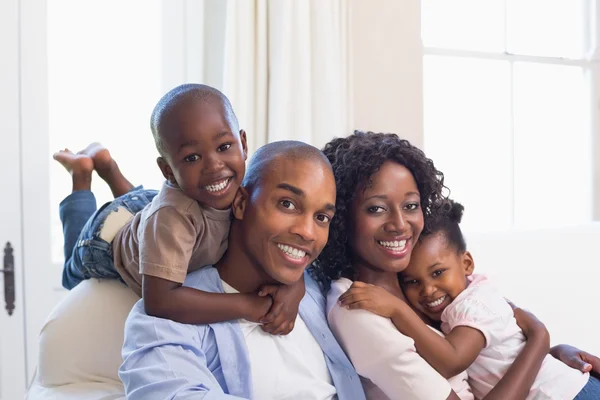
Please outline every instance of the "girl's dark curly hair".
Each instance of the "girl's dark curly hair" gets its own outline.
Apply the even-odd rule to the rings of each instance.
[[[426,227],[434,206],[446,196],[442,193],[445,187],[443,174],[435,168],[433,161],[426,157],[422,151],[405,140],[401,139],[395,134],[390,134],[356,131],[346,138],[336,138],[325,145],[323,152],[331,163],[337,187],[336,214],[331,223],[328,243],[314,264],[313,273],[324,288],[328,287],[331,281],[351,272],[352,253],[348,241],[351,224],[349,220],[351,205],[360,185],[368,184],[370,178],[388,159],[406,167],[413,175],[420,193],[420,200]]]

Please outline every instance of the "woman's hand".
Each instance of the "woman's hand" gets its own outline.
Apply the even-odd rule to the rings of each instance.
[[[345,293],[340,296],[339,301],[340,306],[350,309],[363,309],[374,313],[383,317],[390,318],[402,307],[407,305],[398,298],[384,289],[378,286],[358,281],[355,281],[350,288]]]
[[[550,354],[567,365],[582,372],[589,372],[597,376],[600,376],[600,358],[579,349],[573,346],[565,344],[561,344],[555,346],[550,349]]]

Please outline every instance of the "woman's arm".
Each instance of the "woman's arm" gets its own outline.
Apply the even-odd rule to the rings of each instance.
[[[444,338],[435,332],[423,322],[419,316],[404,302],[381,287],[360,282],[354,282],[351,288],[340,297],[340,304],[350,309],[363,309],[390,319],[399,331],[413,339],[418,353],[437,371],[444,377],[448,379],[466,370],[475,360],[486,344],[485,338],[481,331],[467,326],[459,326],[455,328]]]
[[[540,369],[544,359],[548,353],[550,340],[548,332],[543,324],[531,313],[515,307],[511,304],[514,310],[514,314],[518,324],[527,338],[527,341],[523,349],[502,379],[485,397],[486,400],[507,399],[526,399]]]
[[[333,332],[355,367],[358,374],[370,380],[391,399],[408,398],[419,400],[459,399],[452,391],[449,383],[440,375],[416,352],[413,340],[399,332],[388,318],[384,318],[364,310],[350,310],[340,305],[338,300],[331,308],[328,314],[328,321]],[[344,286],[334,283],[330,296],[330,301],[336,301],[341,294],[349,288],[350,284]]]

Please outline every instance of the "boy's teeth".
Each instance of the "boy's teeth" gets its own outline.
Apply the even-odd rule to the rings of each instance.
[[[222,190],[227,186],[227,182],[228,184],[230,178],[228,178],[214,184],[205,186],[205,189],[210,192],[217,192]]]
[[[302,250],[286,245],[281,244],[277,244],[278,248],[279,248],[289,256],[296,259],[300,259],[304,257],[306,254],[306,252]]]
[[[403,250],[406,244],[406,240],[401,240],[399,241],[378,241],[378,243],[384,247],[395,250]]]
[[[438,306],[444,302],[446,298],[446,296],[443,296],[437,300],[430,303],[426,303],[427,307],[432,308],[434,308]]]

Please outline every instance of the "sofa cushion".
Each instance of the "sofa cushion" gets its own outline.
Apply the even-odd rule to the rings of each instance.
[[[37,372],[33,385],[45,388],[59,388],[69,384],[74,388],[91,383],[98,387],[98,394],[114,393],[116,387],[122,391],[122,385],[118,377],[118,370],[122,362],[121,352],[124,336],[124,324],[130,310],[139,298],[128,288],[117,281],[103,280],[86,280],[73,289],[54,309],[48,318],[40,334],[40,349]],[[102,384],[106,384],[106,388],[102,389]]]

